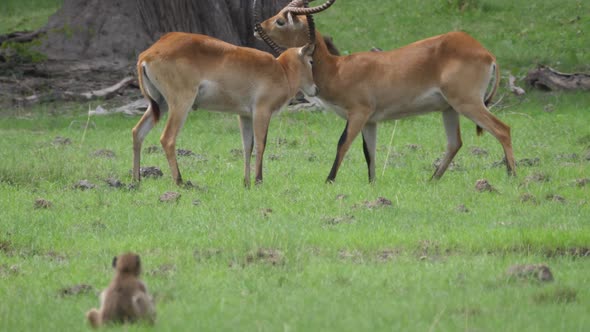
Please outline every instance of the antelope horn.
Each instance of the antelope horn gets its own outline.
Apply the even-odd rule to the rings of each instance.
[[[254,0],[253,3],[253,16],[255,24],[254,28],[255,32],[257,32],[260,37],[272,50],[275,56],[279,56],[284,50],[273,41],[264,31],[259,23],[258,8],[256,5],[258,0]]]
[[[300,4],[301,0],[294,0],[292,3],[287,6],[284,10],[296,15],[309,15],[318,13],[327,9],[337,0],[328,0],[323,4],[319,6],[308,8],[303,8],[300,6],[294,7],[296,6],[291,6],[291,4]]]
[[[306,16],[308,24],[309,36],[309,44],[314,45],[316,40],[315,25],[315,23],[312,15],[311,14],[307,14]],[[308,8],[308,0],[304,0],[304,8]]]
[[[304,1],[302,0],[294,0],[290,2],[286,7],[302,7],[304,5]]]

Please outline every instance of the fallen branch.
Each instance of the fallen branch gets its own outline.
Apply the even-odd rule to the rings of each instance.
[[[108,115],[116,113],[123,113],[127,115],[142,115],[145,111],[149,105],[149,102],[144,98],[142,98],[126,105],[116,108],[109,110],[104,109],[102,106],[98,106],[94,111],[89,111],[89,115]]]
[[[583,90],[587,91],[590,90],[590,75],[582,73],[578,73],[568,74],[559,72],[549,67],[542,66],[530,71],[525,79],[525,82],[532,87],[546,91],[569,90]]]
[[[112,86],[103,89],[80,93],[65,91],[61,92],[57,91],[40,95],[36,94],[23,98],[15,98],[15,101],[28,104],[32,104],[42,102],[61,100],[59,101],[87,101],[99,98],[110,99],[117,93],[132,83],[136,78],[129,76]]]
[[[40,30],[34,31],[24,31],[12,32],[4,35],[0,35],[0,45],[6,42],[22,43],[31,41],[38,38],[41,34],[46,31]]]
[[[525,90],[520,87],[515,85],[516,78],[514,76],[510,75],[509,76],[509,88],[511,92],[518,96],[524,95],[526,93]]]

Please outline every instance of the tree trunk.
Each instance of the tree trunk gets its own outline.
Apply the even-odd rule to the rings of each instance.
[[[525,78],[525,82],[532,87],[545,91],[572,90],[583,90],[590,91],[590,75],[582,73],[573,73],[571,74],[559,72],[552,68],[544,66],[539,66],[539,67],[530,71]]]
[[[253,38],[252,0],[86,0],[65,0],[61,9],[51,17],[44,30],[47,34],[40,49],[52,60],[82,60],[102,58],[124,63],[133,62],[139,53],[145,49],[166,32],[180,31],[206,34],[237,45],[254,47],[267,50],[266,45]],[[259,0],[263,17],[268,17],[287,4],[290,0]]]

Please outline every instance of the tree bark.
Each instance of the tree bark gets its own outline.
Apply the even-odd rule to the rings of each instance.
[[[267,46],[253,38],[252,0],[77,0],[65,0],[63,5],[57,13],[51,17],[47,25],[42,29],[46,34],[40,50],[52,60],[112,59],[124,62],[134,61],[139,53],[147,48],[162,35],[168,32],[177,31],[206,34],[237,45],[255,47],[261,49],[268,50]],[[263,17],[268,17],[287,4],[290,0],[259,0]]]
[[[533,70],[529,71],[525,80],[527,84],[535,88],[546,91],[569,90],[583,90],[590,91],[590,75],[582,73],[573,73],[571,74],[559,72],[549,67],[541,66]]]

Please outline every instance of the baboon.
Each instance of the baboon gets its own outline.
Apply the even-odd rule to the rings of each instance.
[[[91,325],[96,328],[106,323],[112,322],[121,323],[134,322],[143,318],[152,324],[155,320],[155,309],[152,297],[148,294],[146,286],[139,278],[141,268],[140,257],[133,253],[127,253],[113,258],[112,265],[115,270],[115,275],[108,287],[100,294],[100,309],[92,309],[86,313],[86,317]]]

